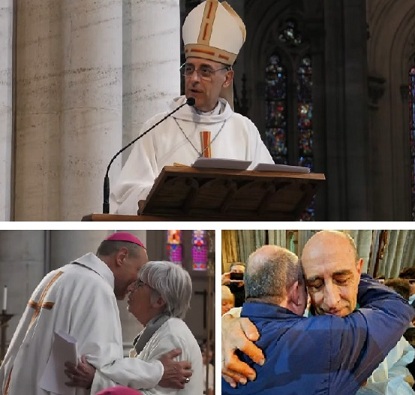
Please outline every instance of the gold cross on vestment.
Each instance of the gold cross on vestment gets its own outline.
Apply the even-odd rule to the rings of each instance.
[[[56,274],[53,277],[46,285],[41,294],[38,302],[31,299],[29,300],[28,305],[35,310],[32,317],[27,332],[31,328],[36,319],[40,313],[42,308],[45,309],[50,310],[54,307],[54,302],[46,302],[44,301],[49,291],[52,286],[64,272],[61,271]],[[6,384],[4,388],[3,395],[8,395],[10,385],[12,372],[13,368],[9,372],[7,379]]]
[[[30,328],[33,324],[40,313],[42,308],[45,309],[50,310],[54,307],[54,302],[46,302],[44,301],[47,295],[49,290],[52,286],[63,273],[64,272],[60,271],[47,283],[44,289],[43,289],[38,302],[35,301],[31,299],[29,300],[28,305],[34,309],[35,310],[32,317],[29,327]]]

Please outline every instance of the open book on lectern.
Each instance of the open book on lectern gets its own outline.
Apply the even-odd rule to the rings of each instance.
[[[194,168],[226,169],[231,170],[246,170],[251,165],[251,161],[229,159],[217,158],[205,158],[201,157],[194,162],[192,166]],[[283,172],[300,173],[310,173],[310,169],[307,167],[286,165],[284,164],[258,163],[252,170],[253,171]]]

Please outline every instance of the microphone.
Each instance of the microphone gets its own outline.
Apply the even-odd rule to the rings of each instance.
[[[114,161],[120,154],[145,135],[185,105],[194,106],[195,104],[195,100],[193,97],[189,97],[185,102],[169,113],[163,118],[148,129],[140,135],[138,136],[128,144],[119,150],[112,158],[108,165],[104,179],[103,194],[103,213],[108,214],[110,210],[109,200],[110,192],[110,183],[108,174],[111,166]]]

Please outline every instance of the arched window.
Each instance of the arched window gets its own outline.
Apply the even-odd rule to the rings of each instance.
[[[276,48],[267,60],[265,68],[265,104],[266,108],[265,119],[265,142],[275,162],[284,164],[305,166],[313,170],[314,165],[313,158],[313,125],[312,121],[313,111],[312,88],[312,64],[311,57],[308,53],[308,46],[304,41],[301,33],[297,27],[297,22],[293,19],[287,19],[281,26],[278,35]],[[303,215],[302,219],[313,219],[315,215],[313,202]]]

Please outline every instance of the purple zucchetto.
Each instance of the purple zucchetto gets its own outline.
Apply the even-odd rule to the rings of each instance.
[[[145,246],[138,237],[128,232],[116,232],[107,237],[105,240],[110,241],[116,241],[129,242],[137,245],[145,249],[147,248]]]

